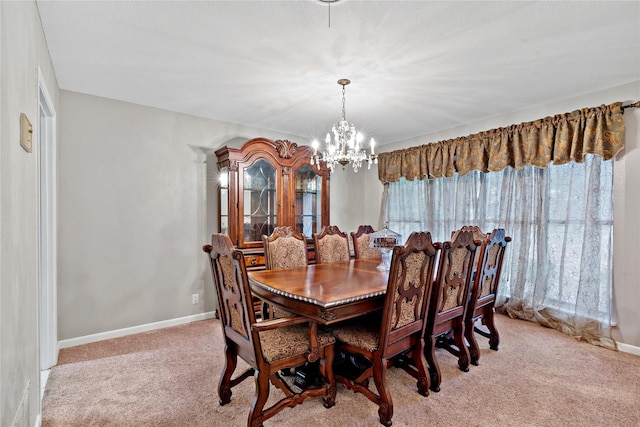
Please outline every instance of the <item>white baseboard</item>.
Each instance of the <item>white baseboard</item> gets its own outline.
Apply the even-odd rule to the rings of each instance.
[[[58,342],[58,348],[61,349],[118,337],[179,325],[196,321],[215,318],[216,313],[213,311],[189,316],[152,323],[100,333],[64,340]],[[619,351],[640,356],[640,347],[635,346],[623,343],[617,342],[617,347]]]
[[[640,356],[640,347],[635,346],[618,342],[617,343],[617,347],[619,351],[636,355]]]
[[[215,317],[215,311],[195,315],[178,318],[121,329],[100,333],[73,338],[65,340],[59,341],[59,349],[61,349],[75,346],[129,335],[188,323],[201,320],[210,319]]]

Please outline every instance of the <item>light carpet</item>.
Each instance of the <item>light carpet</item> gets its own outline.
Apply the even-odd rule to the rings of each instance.
[[[496,352],[489,349],[487,340],[478,336],[481,351],[480,366],[473,366],[465,373],[458,370],[456,358],[440,348],[437,354],[443,376],[441,391],[422,398],[417,392],[414,379],[400,369],[389,368],[389,382],[394,404],[393,425],[397,427],[461,425],[472,426],[640,426],[640,357],[590,345],[534,323],[498,315],[496,322],[501,335],[500,349]],[[43,427],[127,426],[182,427],[213,426],[245,426],[254,391],[254,383],[250,378],[234,388],[231,403],[221,407],[218,402],[217,383],[224,363],[222,334],[219,320],[212,319],[65,349],[60,352],[58,365],[52,368],[43,399]],[[377,407],[360,394],[356,394],[339,385],[334,408],[325,409],[320,398],[313,398],[296,407],[287,409],[265,422],[265,426],[303,426],[316,425],[334,427],[378,425]],[[272,387],[271,400],[281,393]],[[240,362],[239,371],[247,366]]]

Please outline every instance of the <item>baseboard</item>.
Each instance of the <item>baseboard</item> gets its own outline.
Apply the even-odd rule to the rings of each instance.
[[[617,343],[617,347],[619,351],[636,355],[640,356],[640,347],[635,346],[618,342]]]
[[[178,325],[206,319],[215,318],[216,314],[215,311],[194,315],[152,323],[95,334],[64,340],[58,342],[58,350],[70,347],[124,336]],[[623,343],[617,342],[617,348],[619,351],[640,356],[640,347],[635,346]]]
[[[95,334],[78,337],[65,340],[59,341],[59,349],[105,340],[158,329],[174,326],[207,319],[215,318],[215,311],[204,313],[152,323]]]

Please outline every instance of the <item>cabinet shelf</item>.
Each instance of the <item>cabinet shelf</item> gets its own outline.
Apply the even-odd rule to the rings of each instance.
[[[275,188],[271,188],[263,187],[262,188],[258,187],[244,187],[243,189],[244,191],[261,192],[276,192],[276,190]]]

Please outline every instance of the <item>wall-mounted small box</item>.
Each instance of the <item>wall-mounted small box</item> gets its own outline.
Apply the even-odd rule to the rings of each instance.
[[[20,144],[27,152],[32,153],[32,137],[33,133],[32,126],[29,120],[25,114],[21,112],[20,117]]]

